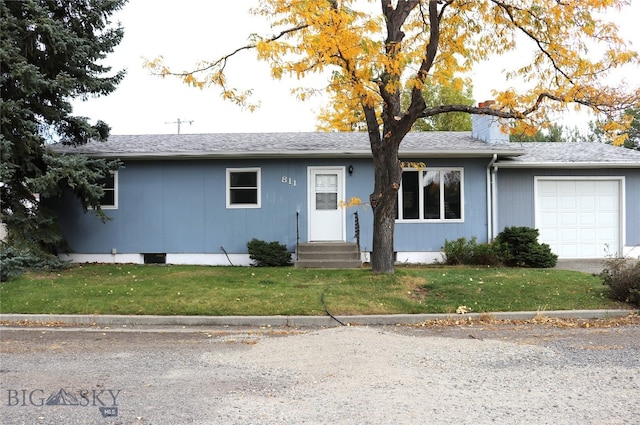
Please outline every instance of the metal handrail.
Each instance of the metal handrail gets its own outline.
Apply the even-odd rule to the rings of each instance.
[[[357,211],[353,213],[355,214],[354,215],[355,234],[358,251],[359,253],[360,251],[360,228],[358,212]]]
[[[299,213],[300,212],[296,211],[296,259],[297,261],[299,259],[298,255],[299,249],[299,239],[300,241],[299,232]]]

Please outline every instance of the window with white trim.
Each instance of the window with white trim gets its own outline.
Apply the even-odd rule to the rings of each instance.
[[[97,184],[103,188],[103,194],[99,202],[102,209],[117,209],[118,205],[118,171],[112,172],[106,177],[97,181]]]
[[[396,212],[396,219],[400,221],[463,221],[464,202],[463,195],[463,169],[437,168],[417,169],[411,168],[403,170],[402,181],[398,196],[398,202]]]
[[[260,168],[232,168],[227,169],[226,180],[226,204],[227,208],[260,208],[261,192],[261,177]]]

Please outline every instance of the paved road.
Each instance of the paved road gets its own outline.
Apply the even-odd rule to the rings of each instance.
[[[573,322],[571,328],[557,328],[555,322],[540,324],[466,324],[443,327],[344,327],[325,329],[257,328],[139,328],[3,328],[1,332],[0,371],[2,399],[0,416],[3,424],[349,424],[490,424],[640,424],[640,318],[624,326],[586,327],[585,322]]]

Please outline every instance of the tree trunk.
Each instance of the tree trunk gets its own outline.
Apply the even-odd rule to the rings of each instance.
[[[374,191],[370,196],[370,203],[372,207],[374,217],[373,224],[373,249],[371,259],[373,273],[382,273],[393,274],[395,261],[394,254],[394,229],[396,212],[397,194],[400,184],[402,171],[398,157],[399,140],[395,140],[388,134],[383,139],[371,137],[371,143],[374,167]]]

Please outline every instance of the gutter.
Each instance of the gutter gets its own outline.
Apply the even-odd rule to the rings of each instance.
[[[496,226],[497,226],[495,214],[497,201],[496,196],[497,191],[495,189],[497,168],[495,164],[497,160],[497,154],[494,154],[487,167],[487,232],[488,242],[492,242],[494,235]]]
[[[636,162],[581,162],[575,161],[573,162],[501,162],[496,164],[494,168],[560,168],[564,169],[569,168],[579,169],[584,168],[584,169],[605,168],[640,168],[640,161]]]
[[[152,152],[112,151],[92,152],[80,149],[76,150],[53,150],[58,153],[70,155],[79,154],[94,158],[144,159],[189,159],[240,158],[252,159],[263,158],[361,158],[367,159],[372,158],[371,150],[319,150],[257,151],[253,152],[249,151],[180,151],[172,152],[162,151]],[[514,156],[521,155],[523,151],[503,151],[497,152],[493,150],[452,150],[412,151],[400,150],[399,156],[406,158],[484,158],[490,156]]]

